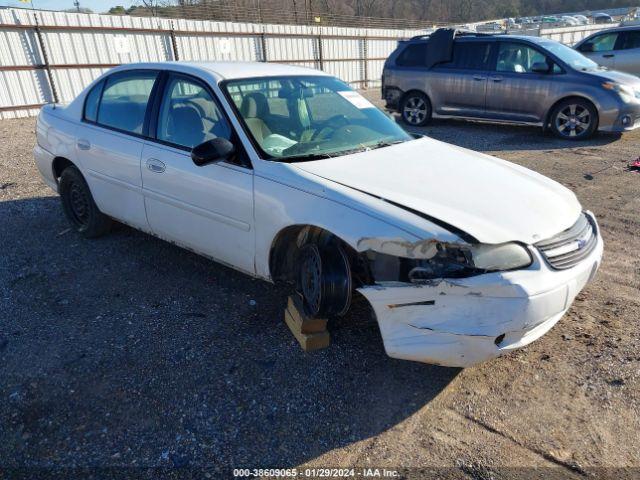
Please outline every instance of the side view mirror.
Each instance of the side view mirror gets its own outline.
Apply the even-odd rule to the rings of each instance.
[[[580,46],[579,49],[582,52],[594,52],[594,44],[590,42],[587,42]]]
[[[531,71],[535,73],[544,74],[549,73],[550,69],[550,66],[545,62],[537,62],[532,65]]]
[[[229,140],[219,137],[207,141],[193,148],[191,153],[191,157],[195,165],[202,166],[212,163],[225,160],[232,156],[235,152],[235,146]]]

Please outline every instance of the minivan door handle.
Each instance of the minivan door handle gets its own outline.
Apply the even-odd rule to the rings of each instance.
[[[90,150],[91,146],[90,142],[88,140],[82,139],[78,139],[77,143],[77,147],[81,150]]]
[[[164,163],[154,158],[150,158],[146,161],[146,165],[149,170],[155,173],[162,173],[165,171],[166,167]]]
[[[473,78],[476,81],[482,81],[486,80],[486,77],[479,75],[474,75]]]
[[[501,82],[503,79],[503,77],[499,76],[493,76],[495,77],[491,77],[491,81],[495,82],[498,83],[496,82]]]
[[[603,54],[603,58],[611,58],[615,57],[615,54]]]

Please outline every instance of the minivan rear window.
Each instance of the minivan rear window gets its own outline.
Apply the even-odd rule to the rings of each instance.
[[[397,58],[396,63],[399,66],[426,66],[427,47],[427,43],[417,43],[408,45]]]
[[[491,54],[491,42],[455,42],[453,49],[453,57],[451,62],[440,63],[437,66],[441,68],[456,69],[479,70],[484,70],[488,68]]]

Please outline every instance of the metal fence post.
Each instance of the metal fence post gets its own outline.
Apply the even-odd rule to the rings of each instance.
[[[58,103],[59,99],[57,90],[52,72],[50,65],[46,48],[45,44],[43,40],[42,33],[39,25],[38,18],[36,13],[34,13],[35,27],[36,36],[38,40],[39,47],[41,51],[42,57],[44,63],[44,67],[47,74],[48,80],[54,103]]]
[[[368,40],[366,36],[362,40],[362,52],[363,74],[363,85],[364,89],[368,89],[368,80],[369,82],[368,75]]]
[[[323,54],[322,35],[318,34],[317,38],[318,52],[318,61],[320,70],[324,70],[324,63]]]
[[[262,55],[261,61],[263,62],[267,62],[268,61],[267,56],[267,51],[265,34],[263,31],[260,35],[261,48],[262,52],[261,51]]]
[[[173,53],[173,56],[175,61],[179,61],[179,55],[176,38],[174,24],[175,23],[171,22],[171,27],[170,34]]]

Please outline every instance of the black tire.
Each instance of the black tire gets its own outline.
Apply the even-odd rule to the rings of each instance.
[[[94,201],[89,188],[85,180],[79,170],[75,167],[71,166],[66,168],[62,173],[59,183],[59,191],[64,212],[73,229],[82,235],[86,238],[94,238],[99,237],[108,233],[112,226],[112,222],[111,218],[105,215],[99,210]]]
[[[297,259],[297,283],[298,293],[302,299],[305,312],[308,316],[324,318],[337,315],[342,316],[347,312],[351,304],[352,290],[352,280],[349,260],[346,253],[337,241],[308,243],[300,249]]]
[[[400,106],[400,112],[403,122],[410,126],[419,127],[424,126],[430,122],[432,117],[432,107],[429,98],[424,94],[420,92],[410,92],[403,97]]]
[[[556,105],[550,116],[550,128],[556,137],[567,140],[585,140],[593,136],[598,127],[598,113],[594,105],[590,102],[586,100],[578,98],[569,98]]]

